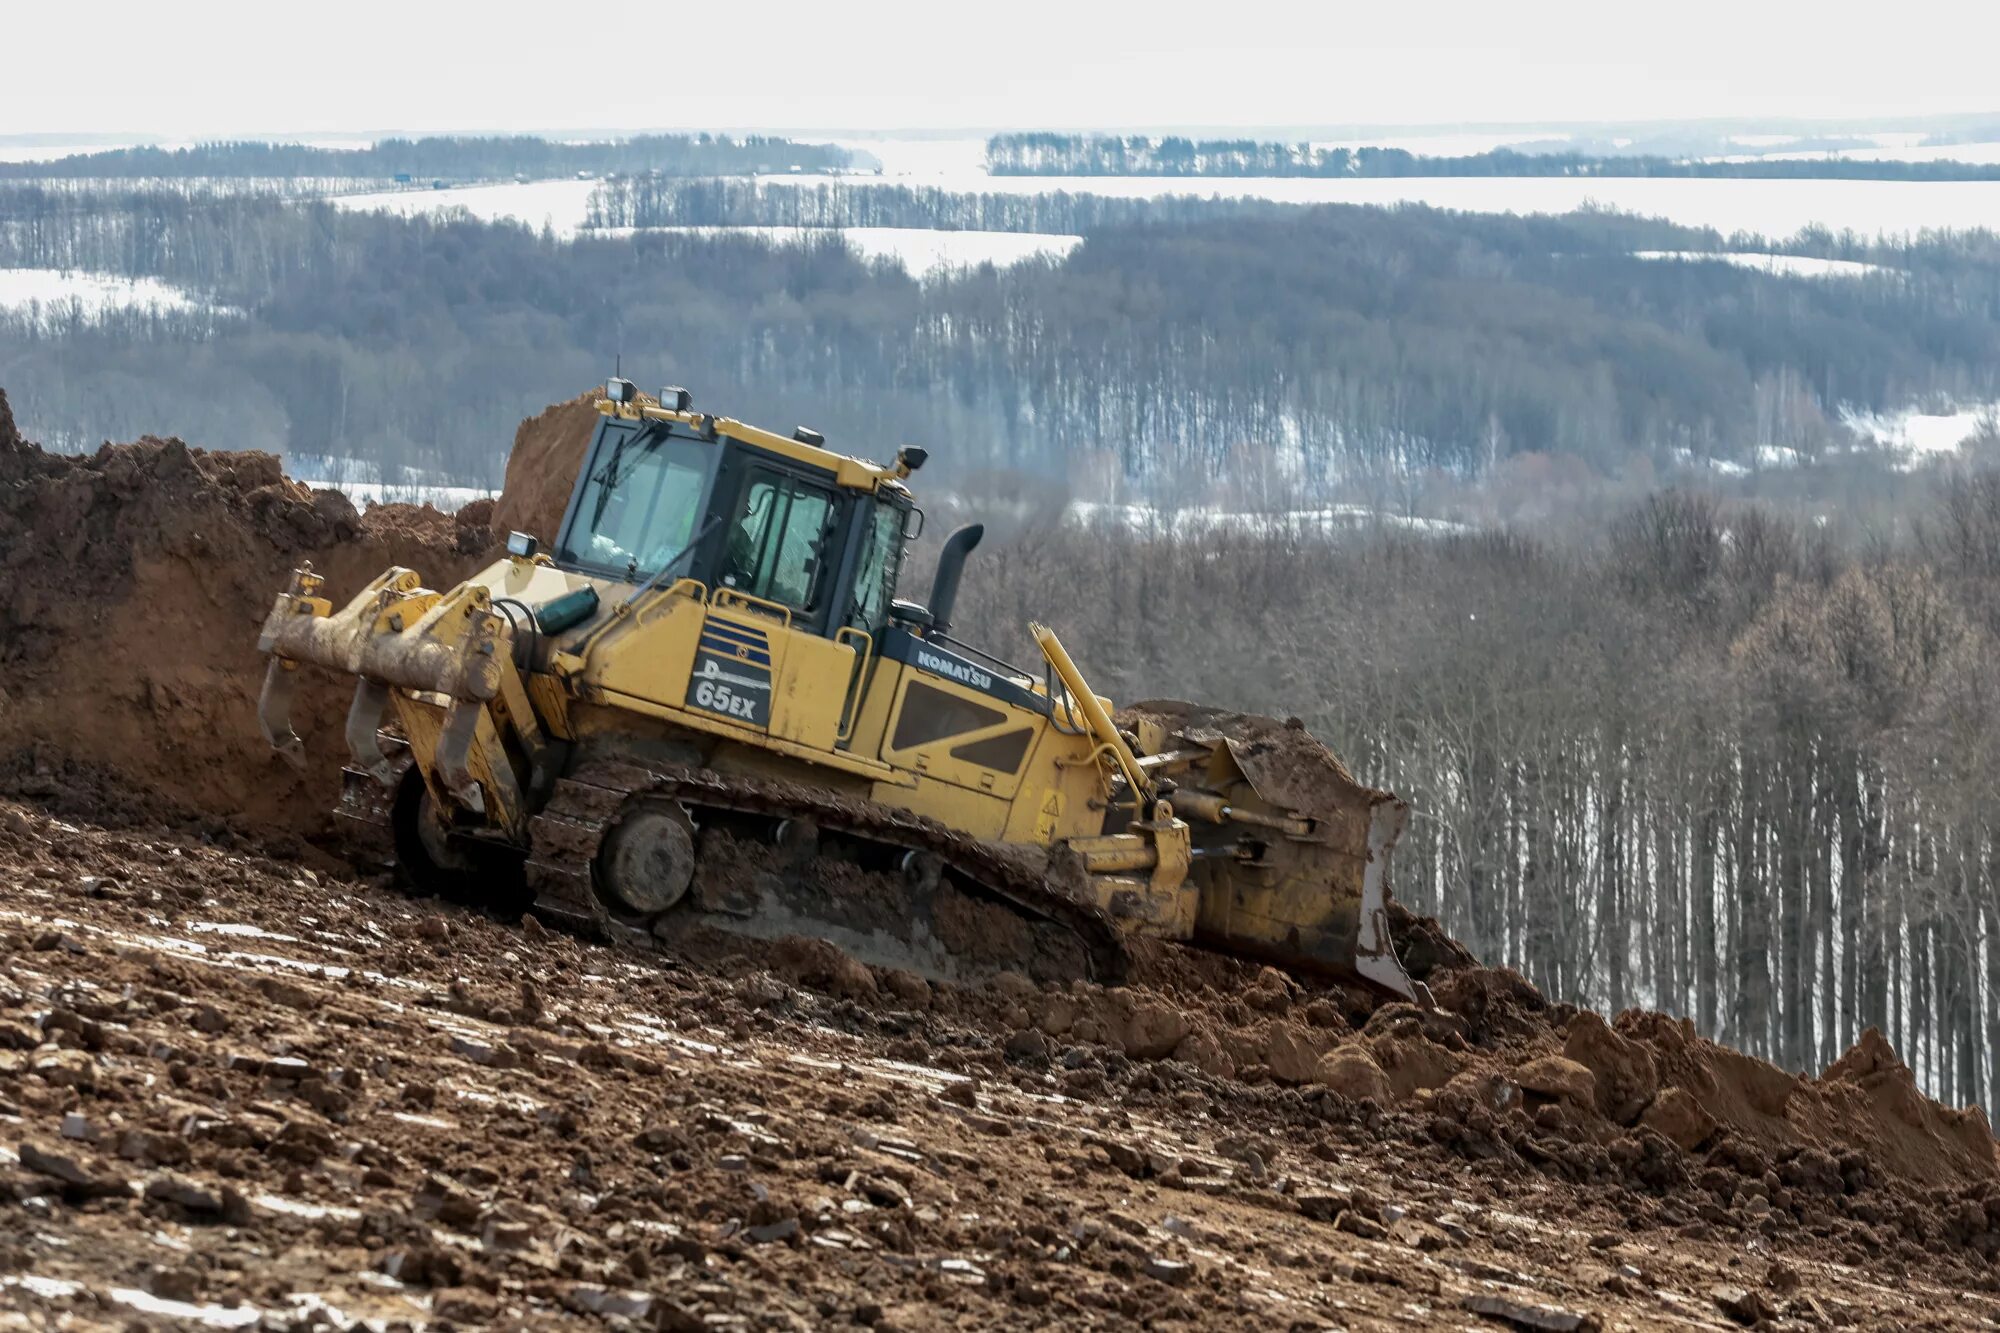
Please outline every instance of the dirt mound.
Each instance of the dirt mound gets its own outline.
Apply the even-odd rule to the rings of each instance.
[[[1823,1140],[1839,1139],[1868,1153],[1874,1161],[1907,1178],[1944,1186],[1980,1176],[2000,1177],[1995,1165],[1995,1144],[1986,1114],[1978,1106],[1956,1109],[1941,1106],[1918,1091],[1913,1074],[1879,1030],[1871,1028],[1818,1079],[1806,1086],[1809,1094],[1795,1116],[1813,1128]]]
[[[290,570],[309,559],[341,599],[394,563],[415,568],[440,587],[469,573],[491,540],[487,527],[426,508],[384,506],[359,515],[343,494],[290,482],[271,454],[207,452],[168,438],[105,446],[90,456],[51,455],[20,439],[9,418],[0,422],[0,774],[4,787],[99,813],[129,815],[134,808],[229,819],[251,829],[300,832],[320,828],[337,790],[341,724],[350,688],[321,677],[303,680],[294,713],[315,767],[297,776],[269,753],[256,729],[255,704],[265,664],[254,648],[258,629]]]
[[[600,417],[595,405],[602,396],[602,388],[595,388],[526,420],[518,428],[505,472],[503,491],[491,513],[490,525],[502,539],[512,530],[533,534],[546,545],[553,545],[586,450]]]

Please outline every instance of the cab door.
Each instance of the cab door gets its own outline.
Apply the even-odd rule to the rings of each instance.
[[[688,682],[685,706],[816,749],[831,750],[836,745],[856,654],[851,644],[822,637],[831,614],[847,500],[828,478],[745,453],[725,473],[717,489],[729,507],[722,511],[714,588]]]

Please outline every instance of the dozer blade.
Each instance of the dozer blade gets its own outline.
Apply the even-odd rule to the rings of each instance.
[[[1223,953],[1258,958],[1298,972],[1359,980],[1403,998],[1427,1004],[1428,993],[1408,977],[1395,951],[1387,913],[1389,856],[1408,818],[1404,801],[1359,783],[1338,759],[1300,724],[1175,701],[1147,701],[1119,711],[1117,724],[1140,741],[1141,766],[1176,786],[1169,799],[1177,815],[1191,824],[1196,858],[1189,877],[1200,890],[1194,942]]]

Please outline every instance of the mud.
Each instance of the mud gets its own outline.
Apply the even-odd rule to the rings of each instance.
[[[1974,1327],[2000,1316],[1986,1245],[2000,1190],[1914,1187],[1811,1156],[1683,1155],[1649,1134],[1594,1141],[1587,1121],[1507,1098],[1481,1074],[1494,1052],[1453,1048],[1454,1021],[1390,1004],[1350,1029],[1336,998],[1267,973],[1195,968],[1236,987],[1230,1000],[1196,989],[1041,987],[1015,976],[972,990],[860,966],[819,941],[723,939],[683,957],[600,946],[154,829],[99,830],[0,801],[0,1322],[83,1328],[221,1326],[792,1328],[1470,1327],[1486,1317],[1531,1327],[1730,1326],[1741,1308],[1806,1326]],[[1201,1035],[1261,1030],[1267,1073],[1205,1069]],[[1319,1082],[1286,1083],[1276,1051],[1326,1042]],[[1388,1094],[1355,1096],[1357,1070],[1380,1067]]]

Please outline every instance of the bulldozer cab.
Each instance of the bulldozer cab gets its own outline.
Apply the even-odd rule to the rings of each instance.
[[[726,420],[643,407],[629,416],[615,410],[600,422],[552,552],[557,566],[634,585],[692,579],[714,590],[724,601],[778,617],[795,630],[833,638],[845,628],[873,635],[886,626],[907,535],[912,535],[918,513],[895,471],[826,451],[815,437],[790,439]]]

